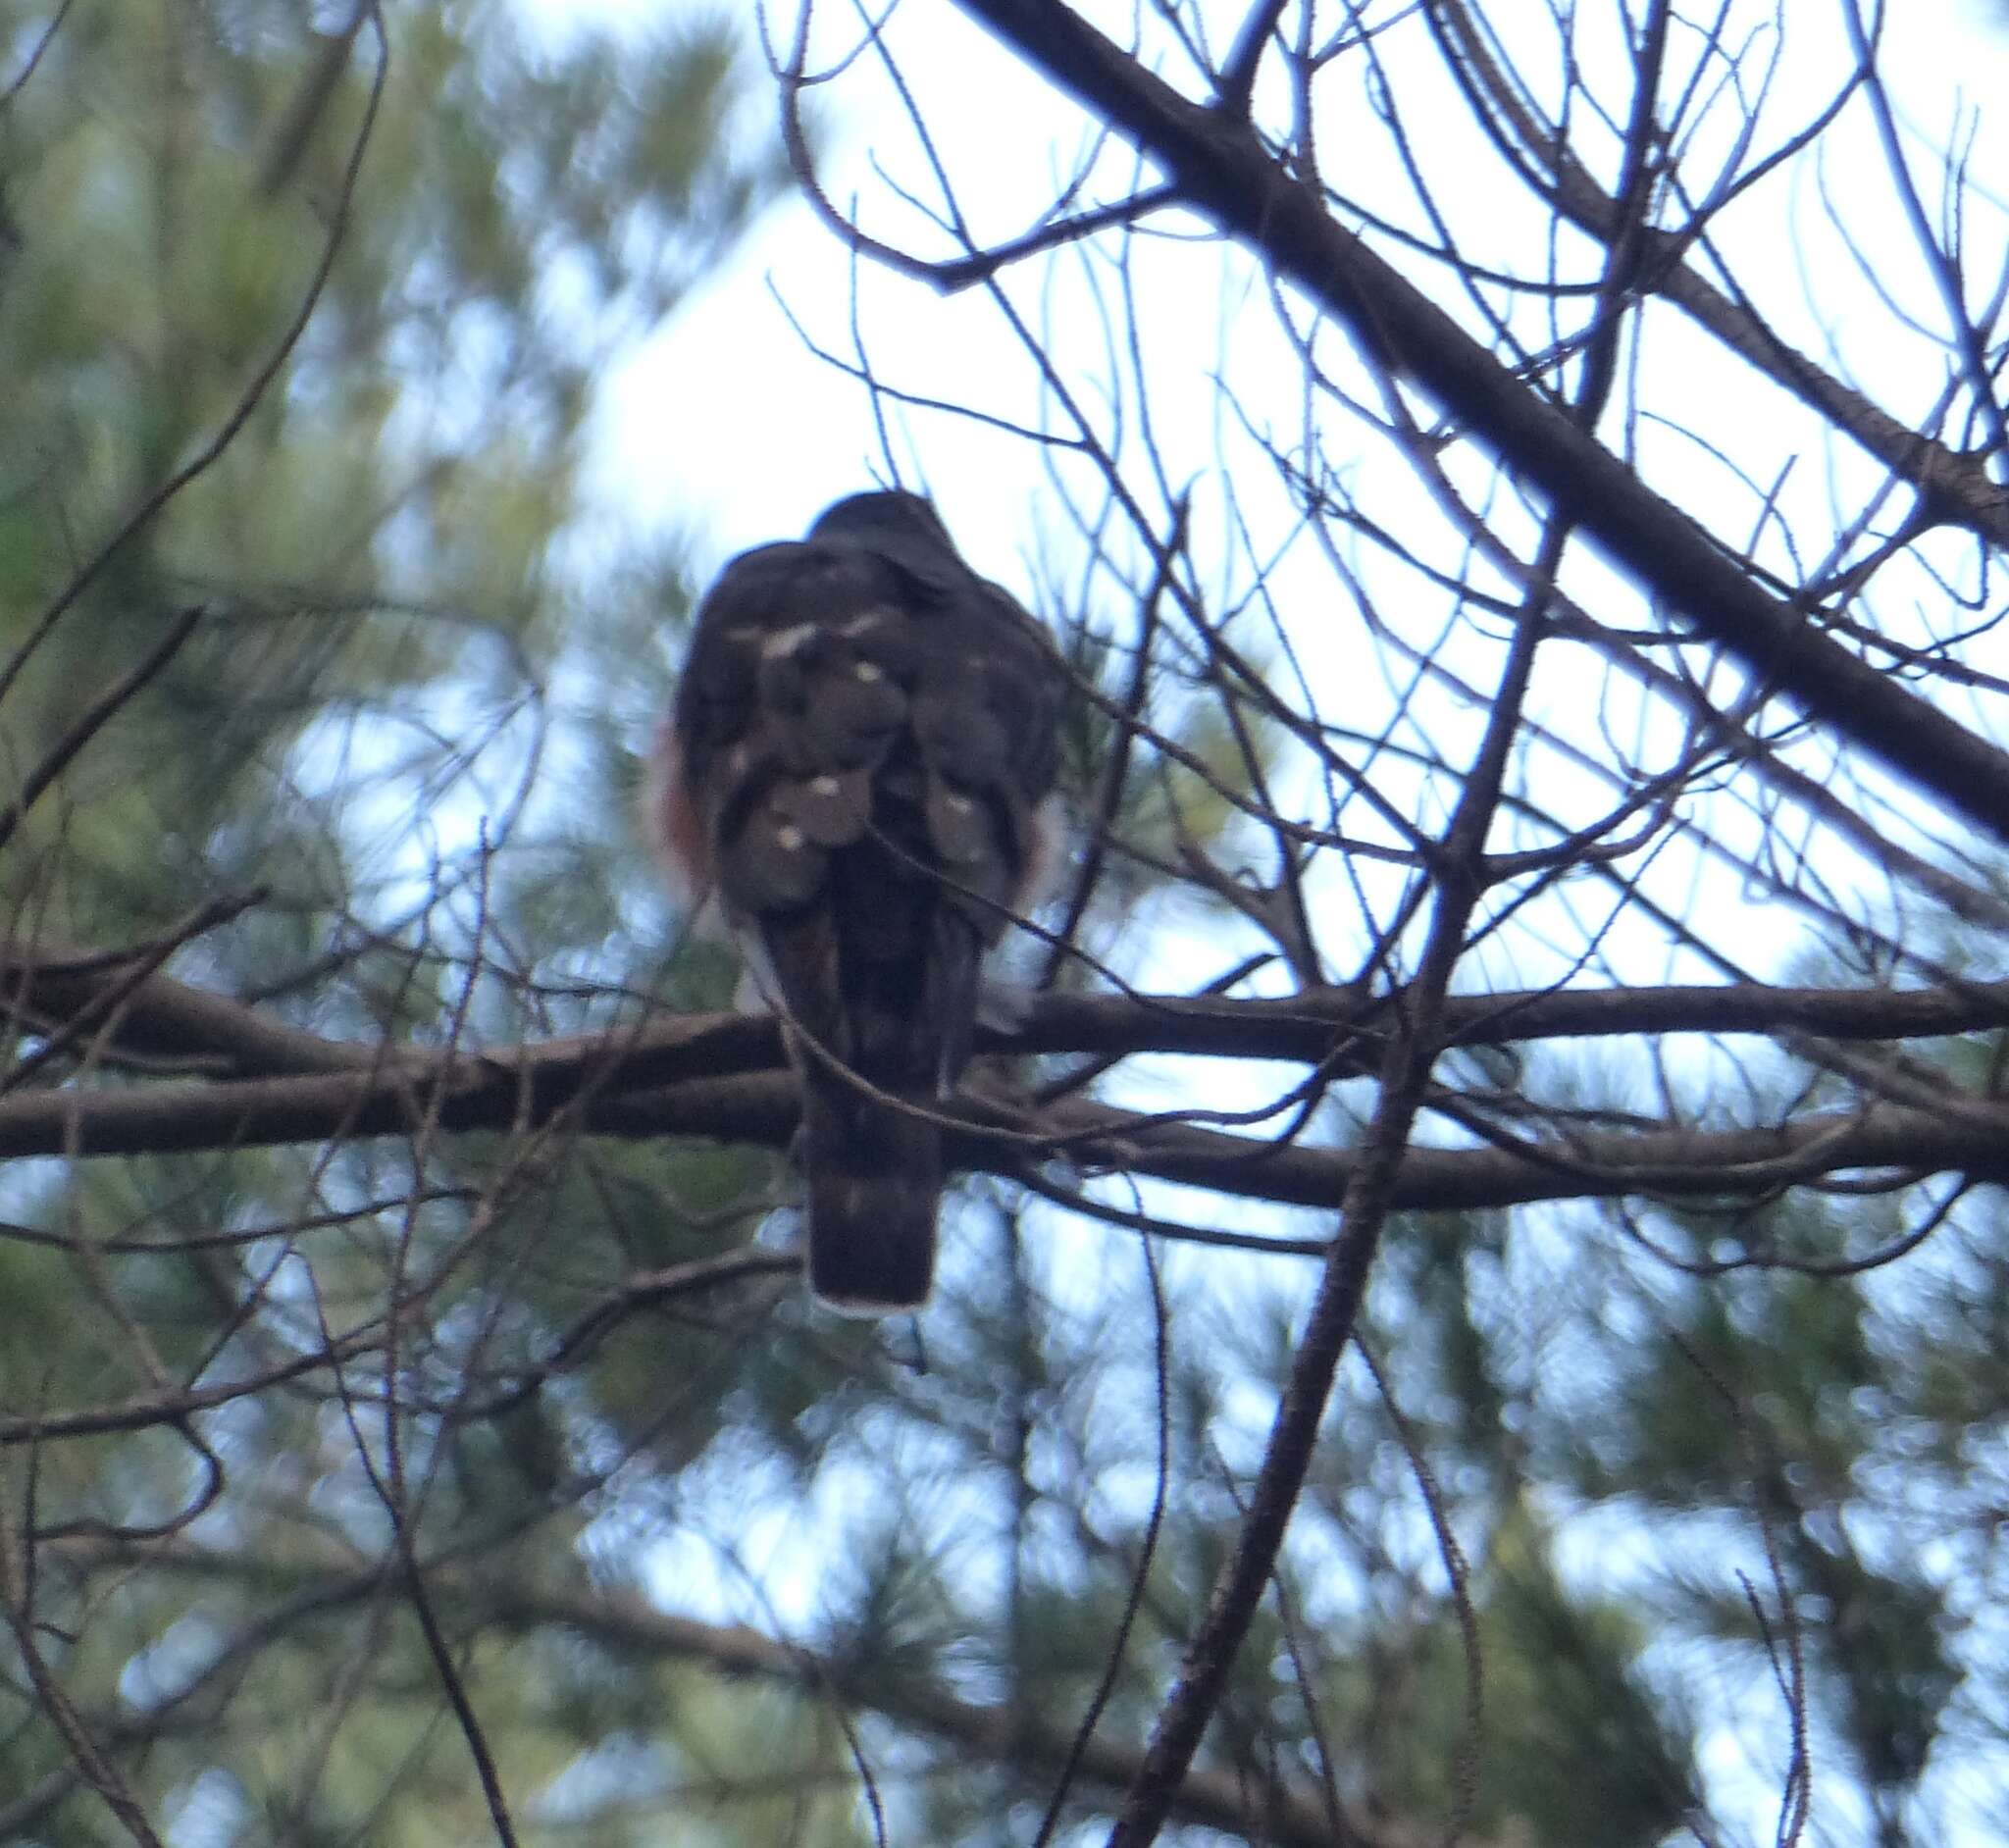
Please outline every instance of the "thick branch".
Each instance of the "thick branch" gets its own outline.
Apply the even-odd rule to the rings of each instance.
[[[795,1124],[795,1094],[772,1020],[736,1014],[678,1017],[620,1031],[477,1054],[335,1043],[268,1021],[245,1005],[156,976],[129,998],[115,1039],[131,1034],[151,1052],[204,1052],[296,1070],[261,1077],[34,1089],[0,1099],[0,1155],[97,1155],[229,1149],[442,1129],[511,1131],[567,1121],[581,1131],[626,1137],[692,1136],[782,1146]],[[1396,1206],[1452,1208],[1652,1192],[1696,1199],[1865,1165],[2001,1173],[1996,1105],[1964,1101],[1958,1110],[1880,1109],[1813,1118],[1786,1130],[1611,1132],[1522,1154],[1505,1150],[1414,1150],[1400,1170]],[[1693,1032],[1869,1042],[1983,1031],[2009,1024],[2009,983],[1886,992],[1738,986],[1546,992],[1452,998],[1443,1022],[1450,1044],[1505,1046],[1561,1038]],[[1019,1032],[985,1036],[997,1052],[1183,1053],[1366,1069],[1376,1057],[1388,1005],[1330,989],[1280,1000],[1045,995]],[[1352,1158],[1329,1149],[1286,1147],[1080,1102],[1028,1116],[970,1099],[954,1155],[963,1165],[1008,1170],[1050,1155],[1279,1202],[1331,1206],[1344,1195]],[[8,963],[0,952],[0,1003],[49,1015],[89,1006],[123,963],[76,955],[61,970]]]
[[[1815,1113],[1777,1127],[1710,1130],[1677,1128],[1589,1134],[1510,1148],[1449,1149],[1412,1146],[1399,1164],[1389,1203],[1396,1210],[1468,1210],[1565,1199],[1616,1199],[1638,1195],[1701,1202],[1736,1200],[1847,1171],[1958,1172],[1977,1179],[2009,1180],[2009,1106],[1972,1104],[1956,1114],[1881,1104],[1864,1109]],[[1274,1204],[1331,1207],[1342,1199],[1357,1162],[1352,1151],[1286,1147],[1184,1124],[1162,1123],[1097,1105],[1077,1104],[1049,1110],[1044,1120],[1051,1134],[1069,1137],[1079,1159]],[[973,1136],[953,1145],[957,1160],[971,1166],[999,1165],[996,1151]]]
[[[736,1013],[682,1015],[636,1027],[469,1055],[326,1039],[285,1024],[244,1003],[158,975],[125,998],[107,1044],[154,1058],[213,1059],[245,1077],[346,1073],[410,1086],[453,1085],[469,1109],[488,1084],[530,1090],[552,1108],[590,1083],[606,1092],[780,1067],[779,1034],[770,1020]],[[1881,1041],[1972,1033],[2009,1025],[2009,981],[1899,990],[1775,987],[1761,984],[1533,991],[1450,998],[1445,1028],[1451,1045],[1519,1045],[1548,1040],[1676,1032]],[[1166,995],[1040,995],[1022,1025],[1009,1032],[980,1029],[980,1049],[999,1053],[1179,1053],[1313,1063],[1326,1058],[1345,1033],[1373,1038],[1388,1002],[1365,1002],[1349,989],[1328,989],[1278,999]],[[45,1029],[87,1010],[122,978],[127,959],[42,945],[33,956],[0,943],[0,1012]],[[0,1155],[6,1146],[8,1104],[0,1104]]]
[[[328,1076],[32,1094],[0,1103],[0,1155],[110,1155],[232,1148],[413,1132],[429,1122],[446,1130],[530,1128],[554,1121],[563,1109],[580,1131],[628,1138],[691,1136],[783,1147],[796,1124],[795,1080],[779,1069],[686,1080],[613,1098],[592,1085],[519,1086],[521,1073],[471,1060],[448,1075],[436,1107],[430,1087],[405,1076]],[[1862,1168],[1958,1172],[1994,1180],[2009,1174],[2009,1106],[1973,1102],[1953,1112],[1890,1106],[1811,1115],[1779,1129],[1610,1131],[1533,1149],[1413,1149],[1401,1164],[1390,1203],[1397,1208],[1475,1208],[1545,1200],[1653,1194],[1691,1199],[1714,1199]],[[1272,1144],[1082,1102],[1055,1104],[1033,1117],[966,1099],[953,1111],[970,1125],[950,1143],[956,1165],[1004,1171],[1054,1153],[1088,1166],[1151,1175],[1253,1199],[1332,1207],[1343,1196],[1355,1165],[1348,1151]],[[732,1021],[720,1033],[766,1034],[768,1023]]]
[[[1613,197],[1571,153],[1566,141],[1527,114],[1464,6],[1445,6],[1433,16],[1455,41],[1457,57],[1480,87],[1502,123],[1553,180],[1553,201],[1572,223],[1609,245],[1625,231],[1640,238],[1640,283],[1674,302],[1719,340],[1845,432],[1947,517],[1999,547],[2009,548],[2009,489],[1988,478],[1985,453],[1962,452],[1895,418],[1785,342],[1742,304],[1726,294],[1686,262],[1690,235],[1625,224]]]
[[[2003,841],[2009,841],[2009,756],[1818,632],[1798,610],[1765,592],[1697,526],[1507,368],[1424,294],[1327,214],[1315,188],[1293,178],[1245,122],[1188,100],[1056,0],[961,0],[964,8],[1161,167],[1185,199],[1345,323],[1364,346],[1451,410],[1473,435],[1566,508],[1605,553],[1758,677],[1826,727],[1864,745],[1889,768]]]

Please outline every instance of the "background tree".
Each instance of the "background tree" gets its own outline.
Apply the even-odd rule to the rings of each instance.
[[[673,559],[611,545],[579,506],[576,465],[598,366],[719,249],[776,180],[718,34],[671,47],[542,46],[389,9],[306,40],[283,9],[72,9],[13,26],[0,334],[25,398],[4,508],[5,993],[17,1045],[0,1111],[5,1481],[0,1839],[917,1840],[1585,1841],[1954,1838],[2002,1809],[2003,1102],[1999,553],[2006,540],[2002,214],[1967,166],[1972,125],[1905,115],[1876,16],[1476,4],[1159,8],[1129,44],[1051,0],[964,0],[985,29],[950,45],[837,19],[770,22],[788,160],[860,270],[809,328],[869,393],[888,474],[919,479],[969,431],[1047,473],[1039,590],[1076,662],[1077,854],[1016,957],[1040,998],[972,1085],[944,1287],[914,1327],[843,1324],[806,1308],[787,1244],[791,1089],[770,1026],[730,1012],[731,957],[660,911],[622,822],[686,594]],[[1014,58],[1081,110],[1072,171],[962,131]],[[824,178],[799,106],[876,83],[903,112],[857,205]],[[992,332],[944,378],[878,331],[914,283],[984,304]]]

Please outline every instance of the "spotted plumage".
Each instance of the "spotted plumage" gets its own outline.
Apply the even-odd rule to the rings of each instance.
[[[657,749],[653,825],[661,847],[693,896],[717,895],[785,1028],[801,1086],[804,1115],[797,1152],[807,1182],[811,1286],[827,1303],[862,1314],[917,1306],[930,1291],[943,1165],[939,1126],[924,1113],[953,1092],[969,1055],[981,958],[1031,901],[1053,851],[1047,802],[1055,780],[1064,670],[1048,633],[1007,594],[967,568],[926,499],[884,491],[841,500],[801,539],[761,546],[732,559],[702,603],[673,714]]]

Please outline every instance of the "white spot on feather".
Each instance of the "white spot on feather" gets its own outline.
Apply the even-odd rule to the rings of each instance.
[[[771,634],[762,643],[760,652],[764,660],[775,660],[786,658],[799,647],[818,631],[815,623],[800,623]]]
[[[806,838],[802,830],[794,823],[784,823],[776,832],[776,841],[783,852],[794,853],[800,851],[806,844]]]
[[[853,675],[858,681],[870,684],[884,679],[884,673],[878,666],[870,662],[858,662],[853,669]]]

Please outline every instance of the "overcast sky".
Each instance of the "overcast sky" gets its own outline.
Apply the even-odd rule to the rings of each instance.
[[[784,301],[820,340],[848,347],[850,258],[805,203],[792,197],[769,212],[733,259],[695,292],[612,382],[601,423],[600,488],[610,502],[643,519],[670,518],[695,536],[702,568],[752,542],[798,532],[827,501],[865,484],[879,449],[863,391],[805,348],[781,308]],[[947,0],[901,0],[889,33],[924,106],[961,203],[984,233],[998,236],[1025,227],[1081,141],[1083,117]],[[901,379],[998,381],[1026,371],[978,297],[951,297],[865,265],[862,323],[874,356]],[[2009,32],[1984,26],[1982,0],[1909,0],[1892,12],[1884,61],[1901,103],[1925,129],[1947,122],[1957,97],[1972,105],[2009,94]],[[986,569],[1010,581],[1029,533],[1039,475],[1024,445],[980,437],[943,418],[918,419],[929,478],[958,538]],[[872,59],[863,58],[822,93],[826,179],[834,198],[885,199],[870,163],[876,154],[912,181],[921,179],[899,102]],[[1191,369],[1217,341],[1218,298],[1191,299],[1191,353],[1169,361],[1164,400],[1206,396]],[[1997,107],[1980,118],[1972,171],[1996,193],[2009,193],[2009,111]],[[606,14],[640,21],[709,12],[708,0],[602,0]],[[823,0],[816,16],[826,45],[855,40],[854,8]],[[1130,16],[1126,5],[1086,8],[1121,33]],[[1793,0],[1788,21],[1799,16],[1833,12],[1826,0]],[[780,6],[771,24],[792,31],[795,9]],[[1818,23],[1839,46],[1839,18]],[[1225,21],[1240,18],[1240,2],[1217,9]]]

